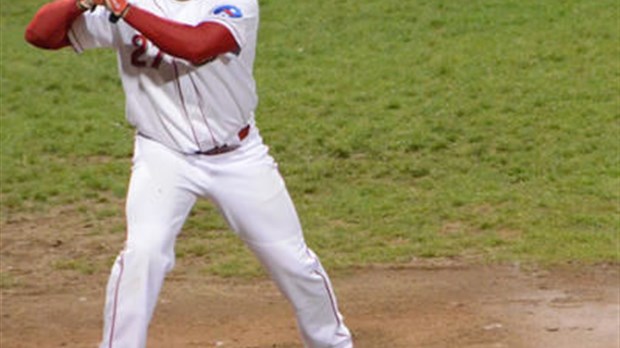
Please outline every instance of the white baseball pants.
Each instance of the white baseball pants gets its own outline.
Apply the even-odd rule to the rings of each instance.
[[[350,334],[339,311],[329,278],[316,256],[306,245],[298,217],[283,181],[257,130],[254,126],[240,148],[228,153],[212,156],[179,154],[152,140],[140,136],[136,137],[132,172],[126,204],[127,226],[127,238],[125,247],[116,260],[108,282],[104,315],[104,332],[100,348],[142,348],[146,346],[148,329],[166,273],[173,268],[175,260],[174,246],[177,237],[197,197],[206,197],[214,202],[232,229],[248,246],[267,270],[281,291],[294,307],[302,339],[307,348],[353,348]]]

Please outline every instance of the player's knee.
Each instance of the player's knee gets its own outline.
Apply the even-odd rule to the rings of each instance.
[[[150,269],[155,268],[160,268],[167,272],[171,270],[174,266],[175,257],[173,247],[173,243],[165,240],[158,240],[156,237],[151,239],[145,239],[138,241],[128,240],[126,245],[125,252],[127,255],[131,255],[131,258],[134,259],[136,264]]]
[[[139,267],[147,269],[159,269],[165,272],[170,271],[174,266],[174,256],[167,253],[163,253],[161,250],[154,248],[150,248],[142,246],[132,247],[128,247],[125,252],[134,262],[133,264]]]
[[[270,271],[288,277],[302,277],[310,275],[320,266],[319,262],[315,255],[304,244],[298,245],[287,245],[285,243],[278,245],[272,245],[258,253],[259,257]]]

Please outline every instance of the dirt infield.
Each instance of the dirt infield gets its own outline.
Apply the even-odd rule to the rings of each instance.
[[[535,348],[620,348],[620,273],[617,265],[580,266],[576,265],[544,269],[514,265],[484,265],[442,260],[425,260],[397,266],[376,266],[332,275],[342,310],[360,348],[520,347]],[[81,271],[76,267],[58,267],[58,258],[65,253],[81,255],[91,253],[93,258],[109,258],[122,242],[119,235],[111,238],[83,235],[72,239],[65,223],[36,220],[22,220],[2,225],[1,268],[3,276],[1,306],[1,348],[32,347],[96,347],[100,335],[104,288],[108,270]],[[290,309],[268,279],[234,280],[210,277],[195,271],[196,265],[181,259],[165,284],[150,332],[149,348],[215,347],[232,348],[286,348],[301,347]]]

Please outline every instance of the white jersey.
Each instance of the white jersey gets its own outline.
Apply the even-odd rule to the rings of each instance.
[[[194,25],[207,21],[217,22],[227,27],[236,40],[241,52],[223,54],[207,64],[196,66],[187,61],[163,53],[140,33],[123,21],[113,24],[108,21],[109,13],[101,5],[93,13],[87,12],[74,22],[68,36],[77,52],[93,48],[115,48],[118,53],[118,64],[126,99],[126,117],[139,133],[180,152],[191,153],[208,150],[220,145],[238,142],[237,133],[247,125],[254,123],[254,112],[258,101],[253,73],[259,17],[258,0],[134,0],[132,4],[154,14],[177,22]]]

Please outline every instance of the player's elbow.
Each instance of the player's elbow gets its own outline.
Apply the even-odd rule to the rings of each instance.
[[[231,50],[225,47],[216,47],[206,50],[192,50],[188,51],[185,57],[182,57],[195,65],[201,65],[206,64],[214,60],[219,56],[230,52],[238,55],[239,50],[235,48],[235,50]]]
[[[197,57],[195,58],[189,58],[188,60],[192,65],[199,66],[208,63],[214,59],[212,58],[205,58]]]
[[[194,65],[202,65],[211,61],[215,58],[212,52],[206,50],[194,48],[189,48],[182,57]]]
[[[24,38],[27,42],[34,46],[44,48],[40,46],[44,43],[43,42],[40,36],[35,29],[34,29],[30,26],[28,26],[25,31]]]
[[[232,36],[228,35],[227,39],[218,40],[205,42],[204,45],[186,45],[185,59],[186,59],[195,65],[202,65],[211,62],[219,56],[230,52],[238,54],[239,50],[238,46]]]
[[[25,33],[24,37],[27,42],[36,47],[46,49],[50,49],[50,46],[47,40],[38,33],[38,31],[30,27],[28,27],[25,32]]]
[[[28,26],[24,34],[24,38],[27,42],[36,47],[44,49],[57,49],[61,48],[65,46],[64,42],[55,42],[45,35],[40,32],[37,28],[32,26]]]

